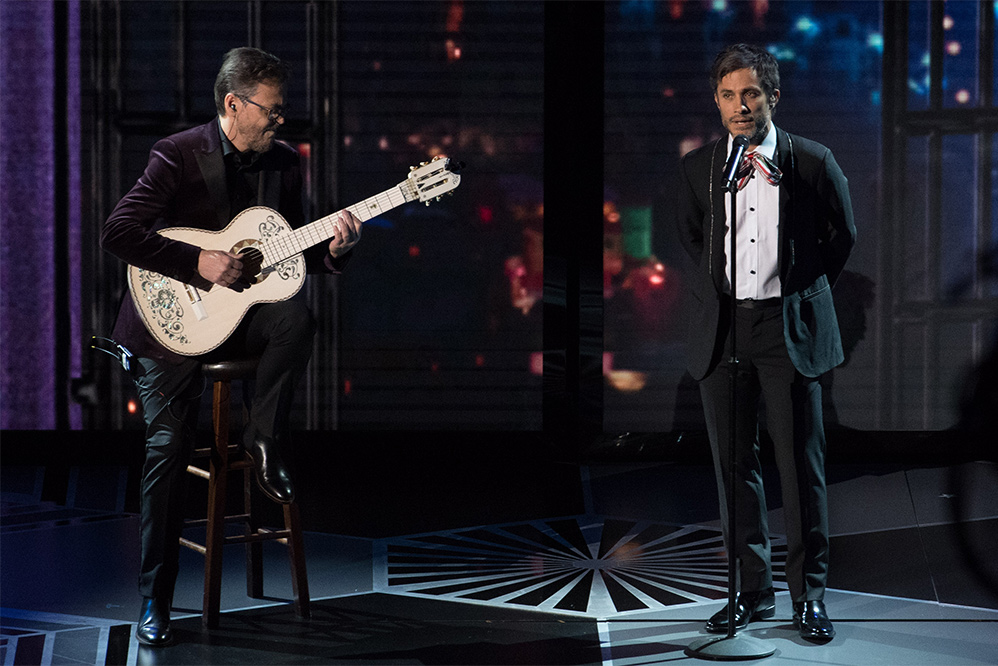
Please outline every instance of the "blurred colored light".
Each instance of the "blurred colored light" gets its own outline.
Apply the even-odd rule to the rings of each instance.
[[[812,19],[806,16],[802,16],[797,21],[795,25],[795,29],[810,36],[816,35],[820,30],[819,25]]]
[[[718,12],[723,12],[727,10],[728,4],[726,0],[712,0],[711,7],[713,11]]]
[[[675,89],[670,87],[668,87],[663,90],[663,96],[667,98],[671,98],[675,97]]]
[[[484,224],[488,224],[492,222],[493,218],[493,211],[491,207],[482,205],[478,207],[477,211],[480,222]]]
[[[954,19],[950,16],[946,15],[948,16],[944,16],[943,22],[943,26],[944,30],[951,30],[954,26]]]
[[[131,414],[135,414],[138,410],[137,403],[133,400],[129,400],[127,404],[127,411]]]
[[[604,201],[603,210],[604,219],[608,222],[614,224],[620,222],[620,215],[615,205],[612,201]]]
[[[961,104],[967,104],[970,100],[970,95],[969,91],[965,89],[961,89],[955,94],[955,98],[957,102]]]
[[[616,390],[627,393],[637,392],[643,389],[647,382],[647,377],[646,373],[632,370],[615,370],[606,374],[609,382]]]
[[[350,395],[352,388],[352,383],[350,379],[345,379],[343,385],[343,391],[344,395]]]
[[[419,256],[421,252],[419,245],[413,245],[408,248],[408,252],[409,256],[414,258]]]
[[[475,358],[475,362],[476,366],[480,367],[484,366],[485,362],[485,358],[482,354],[478,354]]]
[[[540,376],[543,375],[543,352],[534,352],[530,354],[529,363],[529,370],[532,375]]]
[[[878,51],[882,51],[884,46],[883,35],[879,33],[871,33],[867,38],[867,45],[872,48]]]
[[[462,0],[452,0],[448,8],[446,23],[446,28],[447,32],[459,32],[463,21],[464,11],[464,4]]]
[[[946,51],[948,55],[955,56],[959,55],[962,51],[962,47],[960,42],[954,40],[947,43],[946,46]]]
[[[778,45],[770,45],[767,49],[778,61],[790,61],[796,59],[796,53],[791,47],[782,47]]]

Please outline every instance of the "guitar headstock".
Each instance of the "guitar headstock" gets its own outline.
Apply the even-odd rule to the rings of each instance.
[[[445,194],[453,194],[453,190],[460,184],[460,176],[459,172],[463,164],[444,156],[436,156],[429,162],[424,162],[417,166],[410,167],[410,173],[405,184],[408,191],[407,200],[425,202],[428,206],[431,200],[438,200]]]

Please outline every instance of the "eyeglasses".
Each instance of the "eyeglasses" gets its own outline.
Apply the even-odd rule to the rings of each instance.
[[[287,105],[276,105],[269,108],[254,101],[245,96],[236,94],[237,97],[244,102],[249,103],[262,109],[268,113],[268,120],[275,123],[278,119],[285,118],[289,108]]]

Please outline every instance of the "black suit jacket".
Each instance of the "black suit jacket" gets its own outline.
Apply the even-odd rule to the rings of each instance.
[[[847,181],[829,149],[818,143],[777,129],[777,165],[783,174],[779,187],[779,240],[778,257],[784,318],[784,337],[790,357],[800,374],[814,378],[842,363],[844,356],[830,289],[844,266],[857,236]],[[718,362],[716,351],[727,255],[724,243],[730,199],[721,189],[722,172],[727,156],[727,136],[689,153],[682,159],[676,211],[680,241],[697,266],[691,285],[694,297],[688,341],[688,369],[694,379],[703,379]]]
[[[171,225],[209,230],[222,230],[231,220],[230,202],[218,118],[208,123],[162,139],[153,146],[147,167],[135,185],[119,202],[103,226],[101,237],[102,247],[127,263],[187,282],[196,275],[200,248],[181,241],[166,238],[155,232]],[[261,196],[257,203],[277,210],[294,229],[305,223],[302,201],[302,174],[298,153],[285,142],[275,141],[272,148],[258,157],[261,174]],[[126,292],[112,336],[136,355],[176,362],[183,358],[162,347],[147,331],[128,293]],[[304,252],[309,272],[338,272],[345,264],[349,254],[334,261],[323,242]]]

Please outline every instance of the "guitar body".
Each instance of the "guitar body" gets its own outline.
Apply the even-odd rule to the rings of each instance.
[[[263,242],[280,242],[283,236],[288,236],[293,232],[280,214],[267,207],[252,207],[239,214],[222,231],[208,231],[194,228],[172,227],[159,232],[162,236],[195,245],[203,249],[227,251],[243,255],[244,276],[253,276],[248,283],[225,288],[200,279],[188,284],[151,271],[128,266],[128,282],[133,301],[149,332],[166,348],[180,355],[195,356],[209,352],[221,345],[237,327],[249,309],[255,304],[281,301],[293,297],[304,284],[306,269],[304,257],[299,252],[261,271],[262,254],[260,249]]]

